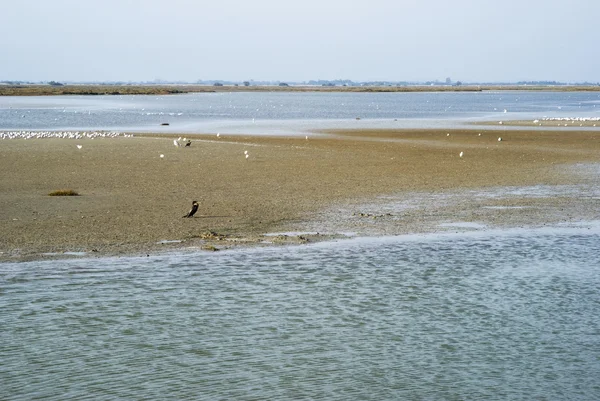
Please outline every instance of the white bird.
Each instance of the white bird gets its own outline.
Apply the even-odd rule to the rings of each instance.
[[[507,109],[505,109],[504,108],[503,113],[507,113]]]
[[[451,134],[447,133],[447,137],[451,136],[449,135]]]
[[[174,146],[179,147],[181,146],[179,142],[176,140],[173,141],[174,145]]]
[[[464,154],[462,151],[461,151],[459,155],[460,158],[462,158]]]
[[[160,154],[160,158],[164,158],[164,154]]]
[[[481,133],[478,133],[478,136],[481,136]]]
[[[308,140],[308,136],[305,136],[305,139]]]
[[[76,145],[78,149],[82,149],[82,145]]]
[[[501,125],[504,123],[501,121],[498,123]]]
[[[499,142],[503,140],[502,139],[500,136],[498,139]]]
[[[216,137],[217,136],[218,139],[220,137],[220,133],[217,133]]]
[[[247,155],[248,153],[247,149],[246,151],[245,149],[244,154]]]
[[[247,155],[246,153],[245,158],[248,159],[249,157],[248,153]]]

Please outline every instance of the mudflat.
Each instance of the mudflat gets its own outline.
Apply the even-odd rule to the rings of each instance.
[[[83,139],[14,139],[0,141],[0,260],[22,260],[82,252],[91,255],[139,255],[174,249],[220,249],[238,245],[311,241],[348,230],[360,235],[395,234],[436,230],[441,223],[455,221],[483,224],[489,227],[531,225],[600,218],[600,198],[584,194],[551,192],[537,196],[502,196],[504,188],[536,186],[599,186],[600,131],[563,132],[536,130],[509,131],[491,130],[377,130],[331,131],[299,137],[220,135],[189,135],[190,147],[176,147],[172,141],[183,135],[137,135],[130,137]],[[393,198],[410,205],[400,211],[389,212],[386,201]],[[73,189],[80,196],[47,196],[51,191]],[[319,235],[268,235],[264,234],[311,230]],[[183,218],[196,199],[200,208],[193,218]],[[491,189],[500,195],[480,199],[472,194]]]

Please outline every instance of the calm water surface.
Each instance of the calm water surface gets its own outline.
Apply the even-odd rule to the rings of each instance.
[[[332,244],[163,256],[146,258],[98,259],[0,264],[0,400],[119,399],[273,399],[382,400],[393,399],[460,400],[464,399],[581,400],[600,399],[600,225],[572,228],[504,231],[350,240]]]
[[[360,93],[199,93],[164,96],[58,96],[36,97],[0,97],[0,129],[39,130],[75,129],[84,130],[109,129],[132,131],[259,133],[294,133],[326,128],[405,127],[449,127],[480,120],[513,120],[549,117],[600,117],[600,94],[593,92],[537,92],[503,91],[499,92]],[[160,125],[169,122],[169,127]]]

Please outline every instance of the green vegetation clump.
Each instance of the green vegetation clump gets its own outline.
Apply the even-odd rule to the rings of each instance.
[[[79,193],[71,189],[62,189],[60,190],[56,190],[49,193],[48,196],[79,196]]]

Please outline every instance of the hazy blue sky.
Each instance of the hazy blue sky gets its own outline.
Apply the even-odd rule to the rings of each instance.
[[[0,80],[174,80],[220,79],[239,80],[280,80],[299,81],[313,79],[392,80],[443,80],[447,77],[465,81],[514,81],[523,80],[600,81],[600,57],[599,0],[321,0],[284,1],[276,0],[228,1],[158,0],[6,0],[0,8]]]

